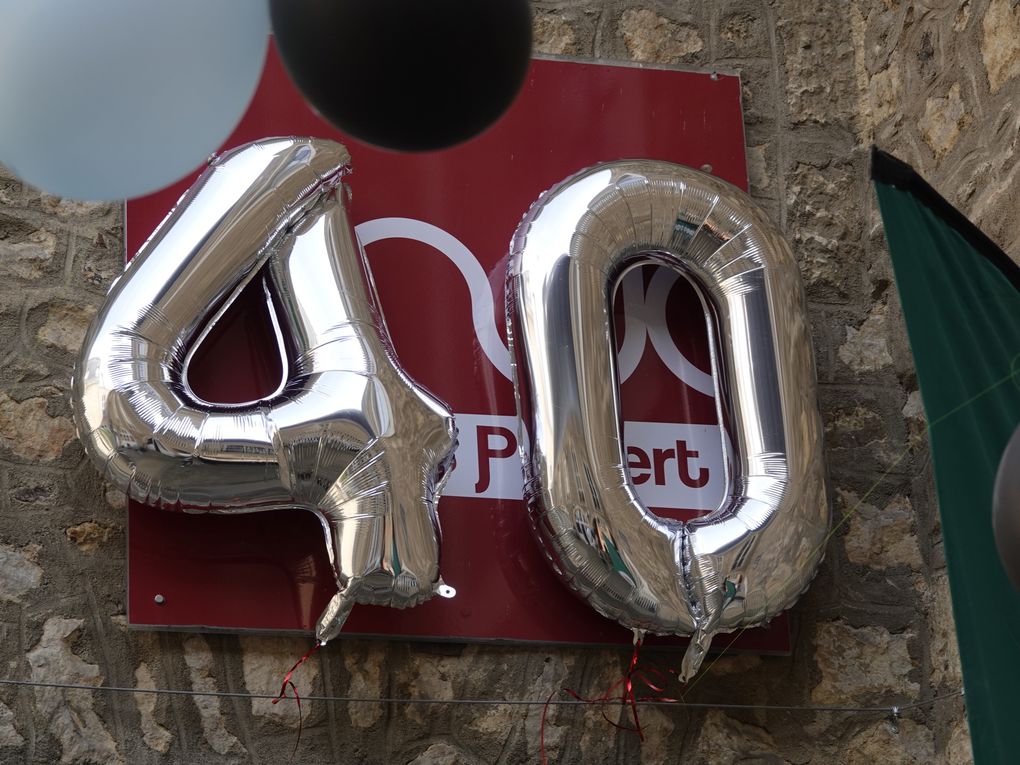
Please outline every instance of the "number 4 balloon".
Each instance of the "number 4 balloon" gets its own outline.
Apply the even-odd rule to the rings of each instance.
[[[337,634],[355,602],[405,607],[423,602],[439,589],[439,526],[435,508],[452,456],[456,434],[450,411],[405,375],[396,360],[375,297],[366,263],[348,222],[340,181],[350,157],[342,146],[325,140],[284,138],[248,144],[215,160],[133,259],[89,329],[75,372],[72,400],[77,429],[89,455],[108,479],[138,501],[185,512],[235,513],[297,507],[319,515],[339,590],[317,622],[316,635],[323,643]],[[195,348],[250,280],[259,279],[278,319],[286,372],[275,394],[240,406],[203,401],[188,385],[188,365]]]

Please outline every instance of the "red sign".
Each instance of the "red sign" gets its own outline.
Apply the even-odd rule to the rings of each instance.
[[[732,76],[536,59],[521,95],[505,117],[479,138],[447,151],[409,156],[371,148],[337,132],[312,113],[288,80],[273,49],[255,99],[226,147],[273,135],[317,135],[345,142],[353,158],[351,217],[368,256],[395,349],[406,371],[454,409],[460,434],[455,468],[439,506],[443,535],[442,575],[458,594],[408,610],[357,606],[343,633],[447,639],[592,643],[629,643],[631,633],[596,613],[559,583],[533,539],[523,501],[514,399],[504,327],[503,294],[507,250],[515,226],[542,191],[593,163],[622,158],[654,158],[700,167],[746,189],[739,79]],[[132,503],[129,513],[129,620],[136,626],[308,631],[335,590],[317,517],[297,510],[226,516],[165,513]],[[630,273],[618,288],[616,302],[625,438],[632,479],[645,504],[658,514],[684,519],[715,509],[724,494],[722,438],[716,416],[705,327],[700,301],[686,281],[671,270],[650,267]],[[206,401],[243,401],[270,392],[281,372],[264,303],[256,293],[241,300],[194,357],[191,384]],[[189,178],[169,190],[127,204],[127,247],[133,254],[193,180]],[[737,646],[777,652],[789,649],[787,624],[781,616],[771,629],[745,632]]]

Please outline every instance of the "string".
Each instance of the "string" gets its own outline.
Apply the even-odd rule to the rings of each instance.
[[[638,702],[679,703],[678,699],[655,696],[637,696],[635,692],[635,682],[639,682],[657,694],[664,692],[664,685],[658,685],[649,679],[648,673],[654,674],[659,682],[666,683],[669,676],[655,668],[643,668],[639,666],[639,658],[643,640],[643,633],[635,632],[634,647],[627,671],[621,678],[614,683],[599,697],[588,698],[569,688],[563,687],[561,691],[571,696],[576,702],[584,704],[600,704],[603,719],[617,729],[635,733],[643,741],[644,737],[638,711]],[[633,727],[622,725],[610,719],[606,713],[605,704],[618,699],[624,708],[629,704],[634,723]],[[549,707],[557,691],[547,699],[542,715],[540,726],[540,753],[542,765],[547,765],[548,761],[545,748],[545,728]],[[622,689],[618,696],[613,695],[617,689]]]
[[[925,423],[926,435],[930,436],[932,428],[971,405],[976,401],[1011,380],[1020,385],[1020,353],[1012,359],[1008,373],[934,419]],[[875,480],[851,508],[847,510],[832,527],[821,542],[815,552],[826,546],[835,533],[857,513],[866,501],[909,453],[914,444],[908,443],[907,447],[894,460]],[[717,654],[712,662],[694,677],[687,688],[688,693],[693,688],[715,663],[723,657],[739,638],[752,625],[747,625],[740,629],[726,647]],[[890,713],[896,713],[894,708]]]
[[[303,725],[303,718],[301,706],[301,698],[296,686],[293,682],[292,678],[296,670],[306,662],[324,643],[316,641],[312,648],[303,655],[290,669],[285,675],[282,681],[280,690],[277,696],[271,701],[274,706],[281,700],[287,698],[287,688],[289,686],[293,693],[293,697],[296,702],[298,714],[298,729],[293,754],[297,751],[300,741]]]
[[[611,695],[622,683],[624,690],[618,698],[624,704],[630,702],[635,724],[633,728],[617,724],[608,718],[603,707],[602,714],[606,720],[619,729],[634,732],[644,739],[637,712],[638,702],[691,706],[681,695],[680,699],[650,698],[636,698],[633,689],[633,679],[636,673],[640,640],[636,638],[634,651],[627,674],[600,697],[585,698],[568,688],[561,689],[583,704],[605,703],[616,698]],[[909,453],[914,444],[909,444],[887,467],[850,509],[833,525],[820,543],[817,549],[823,549],[838,530],[858,512],[864,503]],[[1020,368],[1014,369],[1018,356],[1011,363],[1009,373],[938,417],[926,423],[927,434],[937,425],[972,404],[977,400],[1013,378],[1020,379]],[[691,682],[685,690],[689,693],[694,687],[729,650],[750,625],[740,629],[733,638]],[[557,692],[554,691],[546,701],[543,710],[540,728],[540,749],[542,765],[547,765],[545,746],[545,727],[548,710]],[[916,705],[896,705],[883,711],[897,719],[903,709],[914,708]],[[764,705],[747,707],[757,709],[785,709],[789,711],[804,709],[808,707],[779,707]],[[641,677],[642,681],[658,693],[662,690]],[[840,711],[866,711],[862,709],[844,708]]]
[[[718,661],[724,657],[732,646],[737,642],[744,632],[751,628],[751,625],[747,625],[738,630],[726,646],[713,657],[712,661],[697,674],[686,687],[687,694],[695,687],[702,677],[708,674],[711,669]],[[681,699],[683,698],[683,694],[681,694]]]
[[[909,444],[873,483],[852,508],[847,511],[828,533],[822,542],[823,547],[831,538],[860,508],[868,498],[909,453],[913,445]],[[930,436],[930,432],[934,427],[960,411],[971,405],[980,398],[1014,378],[1020,379],[1020,368],[1014,370],[1011,365],[1010,372],[985,388],[933,420],[926,423],[926,433]]]
[[[542,712],[540,724],[540,751],[541,765],[548,765],[548,762],[545,745],[545,732],[548,710],[558,692],[554,690],[546,700]]]
[[[637,733],[640,739],[644,740],[643,731],[641,727],[637,707],[637,698],[634,692],[634,680],[636,675],[639,680],[644,681],[644,677],[638,671],[638,663],[642,639],[639,635],[635,635],[634,646],[631,659],[626,673],[614,683],[599,697],[588,698],[569,688],[563,687],[562,691],[568,694],[579,702],[586,704],[602,704],[602,715],[605,720],[618,729]],[[606,713],[604,705],[608,702],[619,700],[622,706],[630,705],[635,727],[625,726],[610,720]],[[540,730],[544,735],[544,725],[547,710],[544,710]],[[618,696],[613,695],[616,690],[622,688]],[[544,745],[542,751],[543,762],[545,762]]]

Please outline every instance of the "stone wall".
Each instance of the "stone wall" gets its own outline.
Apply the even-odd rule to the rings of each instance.
[[[722,0],[715,2],[534,2],[537,50],[556,54],[736,71],[743,77],[747,148],[753,194],[781,224],[799,255],[810,303],[834,510],[849,517],[832,539],[819,577],[793,612],[796,649],[791,657],[726,656],[714,662],[687,695],[691,702],[759,705],[884,705],[956,692],[961,679],[919,396],[867,171],[868,147],[873,140],[912,164],[1015,258],[1019,252],[1020,6],[1010,0],[904,2],[899,0]],[[6,679],[268,693],[309,642],[290,638],[147,634],[124,629],[125,510],[122,495],[103,486],[74,438],[68,403],[69,372],[83,333],[122,263],[122,222],[118,207],[63,201],[37,193],[0,169],[0,657]],[[537,762],[541,707],[416,706],[306,702],[298,754],[292,756],[299,723],[294,705],[227,697],[133,695],[0,686],[0,763],[412,763],[416,765]],[[962,700],[954,698],[906,713],[896,730],[879,715],[737,709],[645,708],[645,742],[607,726],[595,709],[552,708],[544,731],[551,763],[825,763],[964,763],[971,761]],[[347,641],[302,668],[299,683],[306,695],[542,698],[560,684],[596,692],[619,676],[628,658],[622,652]]]

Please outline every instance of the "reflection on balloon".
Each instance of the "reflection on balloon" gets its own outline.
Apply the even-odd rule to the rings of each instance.
[[[449,409],[413,382],[398,365],[376,303],[364,256],[350,228],[339,184],[350,157],[342,146],[323,140],[287,138],[260,141],[229,152],[212,164],[143,247],[111,292],[87,335],[75,372],[72,399],[77,429],[90,457],[107,478],[138,501],[185,512],[237,513],[282,508],[302,508],[319,516],[339,589],[317,623],[316,636],[324,642],[337,634],[355,602],[404,607],[421,603],[440,589],[437,504],[457,436]],[[261,281],[269,308],[277,317],[285,371],[278,390],[262,400],[236,405],[202,401],[187,384],[191,353],[252,279]]]
[[[245,111],[259,79],[268,43],[269,21],[266,3],[247,0],[175,0],[171,2],[139,2],[135,0],[90,0],[84,3],[58,0],[4,3],[0,31],[0,102],[4,107],[0,126],[0,160],[25,181],[50,193],[84,200],[114,200],[147,194],[178,180],[197,167],[226,140]]]
[[[555,570],[570,587],[601,614],[637,631],[694,635],[682,668],[685,680],[698,670],[714,634],[764,622],[792,604],[809,584],[822,557],[829,521],[822,457],[822,432],[816,402],[814,369],[802,287],[796,262],[777,230],[743,192],[715,178],[676,164],[638,160],[606,163],[581,172],[542,195],[522,221],[512,242],[507,291],[507,313],[525,463],[525,494],[535,531]],[[671,266],[692,282],[701,299],[710,333],[719,423],[724,423],[734,448],[727,475],[728,494],[716,512],[687,523],[655,517],[642,505],[628,476],[620,429],[619,383],[611,311],[614,288],[625,270],[646,263]]]
[[[1015,589],[1020,593],[1020,425],[1014,432],[1004,451],[999,464],[993,492],[993,527],[996,546],[1007,574]]]
[[[270,0],[272,26],[280,54],[292,79],[311,105],[336,127],[358,140],[384,148],[405,151],[425,151],[442,149],[474,137],[496,121],[513,101],[527,74],[531,45],[530,6],[526,0],[420,2],[416,0]]]

